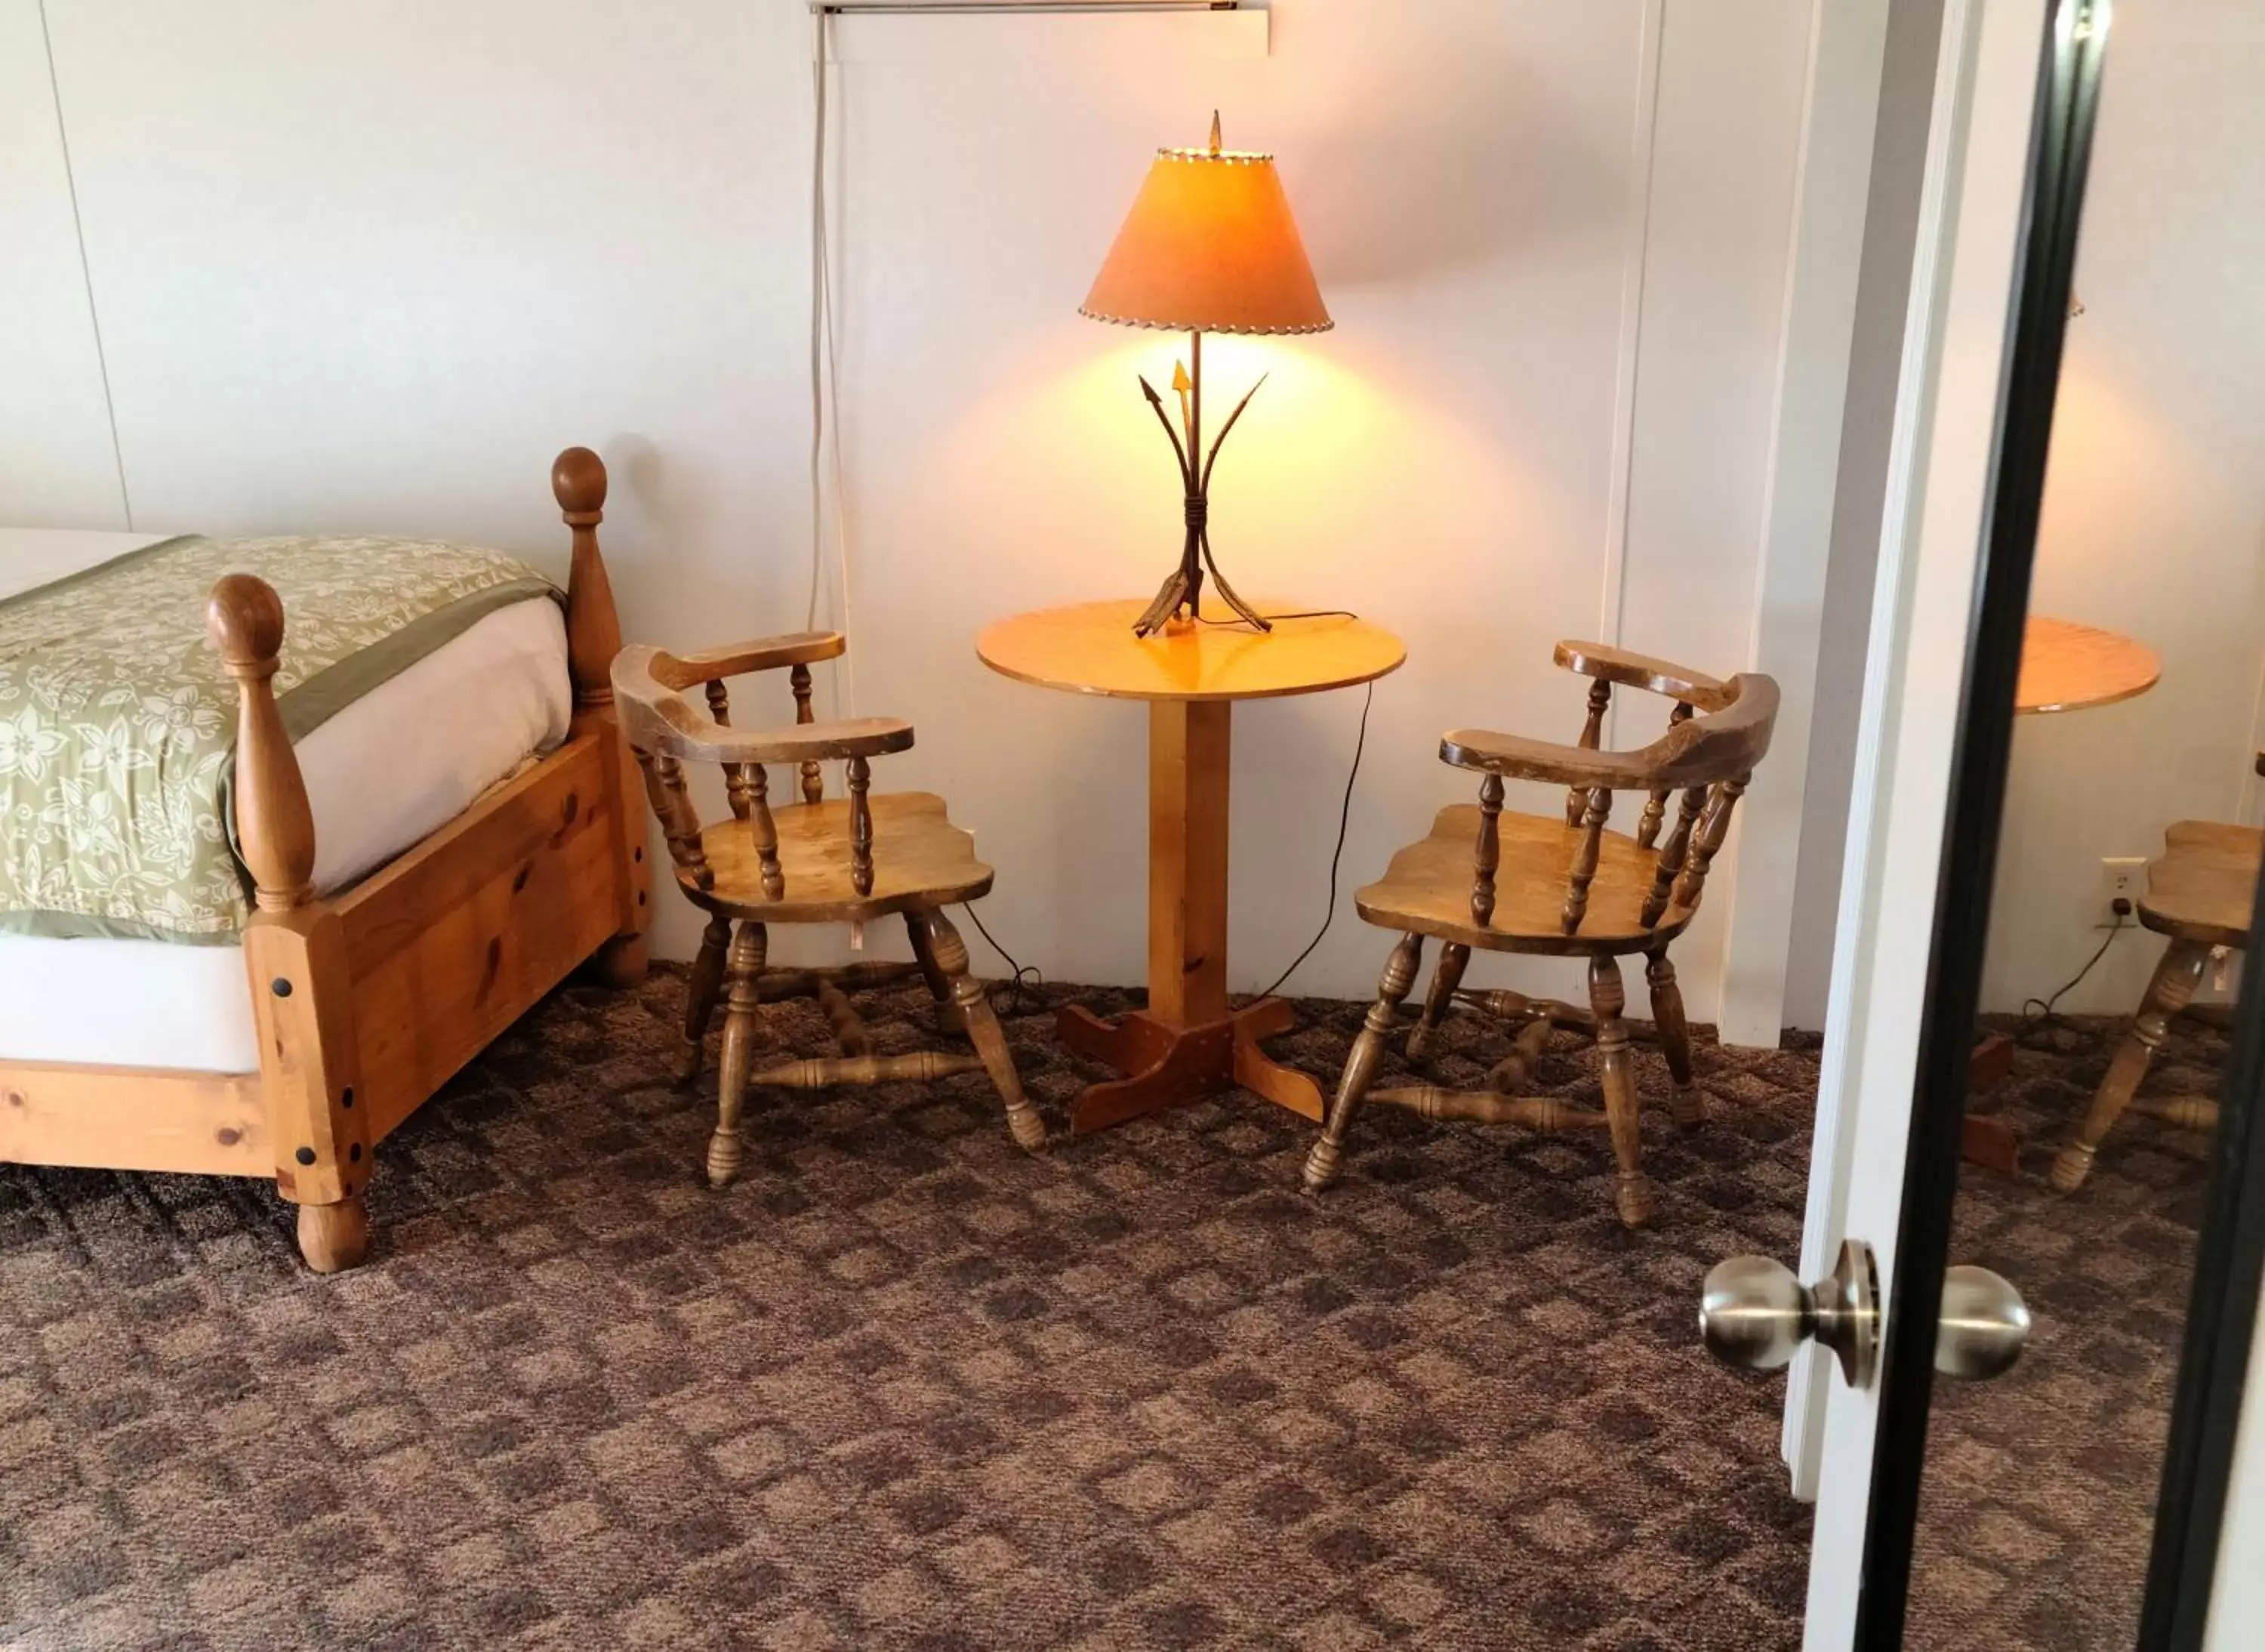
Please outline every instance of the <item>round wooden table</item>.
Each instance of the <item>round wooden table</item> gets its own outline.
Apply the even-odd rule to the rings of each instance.
[[[2162,673],[2159,656],[2145,644],[2121,634],[2069,621],[2034,615],[2028,617],[2014,707],[2017,715],[2043,715],[2094,708],[2136,697],[2154,687]],[[2019,1139],[1998,1117],[1969,1114],[1964,1122],[1964,1158],[2009,1176],[2017,1173]],[[1969,1095],[1982,1095],[2003,1082],[2011,1071],[2014,1044],[2006,1035],[1988,1033],[1979,1036],[1970,1061]]]
[[[1147,604],[1134,600],[1088,603],[1019,615],[987,629],[977,640],[978,656],[992,669],[1019,680],[1062,691],[1149,701],[1149,919],[1147,1008],[1108,1022],[1075,1006],[1061,1011],[1057,1030],[1064,1043],[1127,1075],[1086,1089],[1072,1108],[1073,1132],[1082,1135],[1237,1084],[1317,1122],[1323,1117],[1322,1094],[1312,1078],[1267,1058],[1258,1042],[1292,1024],[1289,1005],[1270,998],[1230,1012],[1226,991],[1231,708],[1235,701],[1315,693],[1366,683],[1395,670],[1406,659],[1402,641],[1377,626],[1343,617],[1278,621],[1267,634],[1239,625],[1177,624],[1144,640],[1131,629]],[[1260,611],[1298,609],[1300,603],[1271,602]]]
[[[2028,619],[2015,703],[2016,714],[2043,714],[2093,708],[2134,697],[2154,687],[2161,673],[2161,659],[2151,647],[2121,634],[2059,619],[2033,615]]]

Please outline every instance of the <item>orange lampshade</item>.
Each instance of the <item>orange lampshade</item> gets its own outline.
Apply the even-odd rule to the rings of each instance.
[[[1096,320],[1176,331],[1272,334],[1318,332],[1332,326],[1271,155],[1220,151],[1215,129],[1209,149],[1162,149],[1080,312]]]

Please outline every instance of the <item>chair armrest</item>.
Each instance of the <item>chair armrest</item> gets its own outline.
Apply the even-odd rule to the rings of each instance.
[[[728,644],[682,656],[655,652],[651,667],[654,680],[668,689],[682,689],[702,682],[834,659],[846,652],[846,639],[837,632],[817,631],[793,633]]]
[[[1555,646],[1555,661],[1559,666],[1581,675],[1661,695],[1707,712],[1722,710],[1735,697],[1729,685],[1702,673],[1657,658],[1591,642],[1563,640]]]
[[[1452,765],[1500,776],[1589,789],[1641,790],[1647,786],[1651,769],[1639,754],[1588,749],[1487,730],[1453,730],[1443,737],[1438,753],[1442,761]]]
[[[629,741],[637,751],[718,763],[783,763],[880,755],[908,749],[914,744],[913,724],[896,718],[870,717],[799,724],[768,729],[729,727],[688,702],[661,677],[659,668],[664,661],[688,666],[645,645],[632,645],[617,655],[611,672],[617,709]]]
[[[883,755],[911,749],[915,741],[914,725],[899,718],[869,717],[783,726],[766,730],[741,729],[717,724],[711,719],[686,707],[687,718],[668,717],[672,749],[678,757],[723,763],[789,763]]]

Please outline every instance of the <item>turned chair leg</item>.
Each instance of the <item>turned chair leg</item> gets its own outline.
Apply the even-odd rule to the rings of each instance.
[[[1413,933],[1403,935],[1389,957],[1380,983],[1379,996],[1369,1010],[1343,1071],[1320,1138],[1313,1144],[1303,1167],[1303,1183],[1308,1192],[1318,1193],[1331,1184],[1339,1174],[1351,1124],[1373,1080],[1395,1023],[1397,1008],[1412,987],[1420,968],[1423,938]]]
[[[967,1022],[955,999],[952,981],[937,962],[923,913],[907,912],[904,920],[916,963],[936,1002],[937,1030],[947,1036],[967,1034]]]
[[[1708,1121],[1708,1103],[1704,1093],[1696,1086],[1690,1037],[1675,970],[1665,951],[1651,955],[1646,971],[1653,1019],[1675,1088],[1670,1105],[1676,1123],[1685,1129],[1695,1128]]]
[[[320,1274],[331,1274],[358,1266],[367,1255],[369,1236],[368,1218],[364,1197],[356,1194],[329,1204],[302,1204],[298,1206],[296,1236],[302,1256],[310,1270]]]
[[[718,1090],[717,1122],[709,1146],[706,1167],[711,1186],[720,1190],[734,1180],[743,1159],[740,1118],[759,1031],[759,980],[767,958],[767,930],[758,922],[740,921],[728,953],[728,992]]]
[[[704,1041],[723,983],[727,952],[731,938],[731,923],[721,916],[712,916],[704,928],[700,948],[689,972],[682,1047],[680,1051],[674,1075],[679,1084],[689,1084],[696,1078],[702,1063]]]
[[[1005,1106],[1007,1124],[1012,1139],[1027,1152],[1043,1146],[1046,1134],[1042,1120],[1026,1097],[1003,1034],[990,1005],[984,984],[968,973],[968,957],[964,942],[944,912],[936,909],[921,915],[929,956],[948,984],[950,996],[966,1029],[967,1035]]]
[[[2198,986],[2210,950],[2191,941],[2173,940],[2159,962],[2130,1030],[2116,1053],[2077,1132],[2058,1154],[2050,1172],[2050,1183],[2061,1192],[2074,1192],[2089,1175],[2099,1144],[2129,1105],[2154,1055],[2164,1041],[2169,1021],[2186,1008]]]
[[[1606,955],[1591,957],[1589,967],[1589,993],[1597,1023],[1596,1040],[1601,1059],[1604,1103],[1618,1171],[1615,1204],[1622,1224],[1633,1229],[1649,1225],[1653,1217],[1653,1189],[1640,1167],[1639,1105],[1633,1053],[1624,1020],[1625,992],[1618,960]]]
[[[1450,1010],[1454,993],[1460,986],[1471,953],[1469,947],[1459,942],[1444,943],[1420,1018],[1409,1033],[1406,1045],[1406,1056],[1412,1062],[1428,1056],[1436,1029]]]

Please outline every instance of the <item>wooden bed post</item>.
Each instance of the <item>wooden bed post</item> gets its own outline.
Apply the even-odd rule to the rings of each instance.
[[[368,1106],[356,1107],[357,1059],[352,982],[340,919],[314,898],[315,835],[308,794],[271,687],[285,628],[282,604],[271,586],[241,572],[219,580],[208,604],[208,629],[213,644],[238,685],[239,710],[235,769],[235,806],[239,848],[255,884],[257,909],[245,931],[244,948],[260,1052],[260,1080],[279,1192],[299,1205],[297,1237],[304,1259],[317,1272],[333,1272],[359,1263],[368,1246],[367,1186],[372,1169]]]
[[[554,497],[573,534],[566,617],[570,671],[575,696],[574,732],[601,732],[614,749],[607,770],[617,863],[622,870],[618,931],[594,956],[591,965],[601,979],[618,986],[633,986],[645,977],[647,961],[645,932],[650,916],[646,823],[641,804],[642,783],[614,707],[610,668],[622,646],[620,624],[597,535],[608,487],[603,460],[589,448],[575,447],[560,453],[553,466]]]

